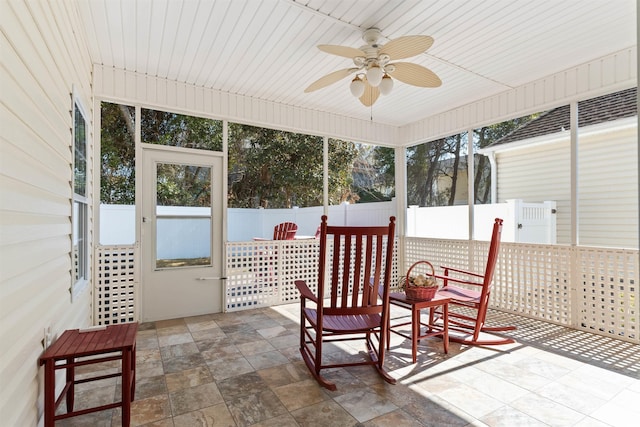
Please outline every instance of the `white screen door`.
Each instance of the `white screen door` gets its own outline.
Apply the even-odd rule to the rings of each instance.
[[[142,263],[141,288],[141,321],[151,321],[191,316],[222,311],[223,297],[223,250],[222,227],[223,200],[222,157],[220,153],[171,147],[149,147],[145,144],[143,159],[141,243]]]

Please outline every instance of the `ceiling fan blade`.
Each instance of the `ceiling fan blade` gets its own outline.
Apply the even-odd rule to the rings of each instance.
[[[367,107],[373,105],[379,97],[380,93],[379,89],[370,85],[366,80],[364,80],[365,86],[365,90],[363,95],[359,99],[362,104]]]
[[[355,57],[366,56],[366,55],[362,50],[355,48],[345,46],[335,45],[318,45],[317,47],[322,51],[331,54],[344,57],[351,59]]]
[[[380,49],[379,54],[386,54],[390,56],[392,60],[395,60],[407,58],[423,53],[432,46],[434,40],[431,36],[417,35],[412,36],[405,36],[397,38],[388,42]]]
[[[439,87],[442,83],[439,77],[432,71],[420,65],[412,63],[401,62],[399,63],[393,63],[395,70],[389,73],[393,77],[403,82],[414,86],[434,88],[435,87]]]
[[[358,70],[357,68],[349,68],[336,71],[326,75],[317,80],[307,87],[304,91],[306,93],[312,92],[323,88],[332,84],[346,77],[352,73]]]

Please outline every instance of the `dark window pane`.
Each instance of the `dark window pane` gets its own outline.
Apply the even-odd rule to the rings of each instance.
[[[86,151],[87,147],[86,132],[86,121],[76,104],[75,108],[74,127],[74,193],[86,197],[86,174],[87,166]]]

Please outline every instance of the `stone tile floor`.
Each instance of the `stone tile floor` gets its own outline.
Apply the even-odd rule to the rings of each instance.
[[[385,365],[397,382],[396,386],[385,383],[371,366],[324,371],[337,383],[337,391],[331,392],[318,386],[306,369],[298,351],[299,307],[295,304],[233,313],[206,315],[140,324],[137,342],[137,373],[136,394],[131,413],[132,425],[164,427],[201,426],[394,426],[640,426],[640,346],[521,317],[491,312],[491,322],[516,324],[519,329],[511,334],[517,340],[516,344],[488,347],[472,347],[451,342],[449,355],[443,354],[442,341],[437,338],[424,339],[419,347],[417,364],[411,363],[411,347],[408,341],[394,334]],[[76,391],[76,409],[119,400],[120,384],[115,378],[78,385]],[[119,426],[120,408],[57,421],[57,426]],[[78,374],[88,376],[118,370],[117,366],[110,362],[78,368]],[[365,349],[354,342],[345,349],[354,355]],[[393,317],[409,313],[394,306]]]

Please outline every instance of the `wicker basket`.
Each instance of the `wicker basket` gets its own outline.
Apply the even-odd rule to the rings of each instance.
[[[418,300],[431,300],[435,295],[439,288],[435,279],[435,271],[432,264],[427,261],[418,261],[411,266],[407,272],[406,276],[401,279],[401,284],[405,291],[407,298]],[[428,271],[423,274],[426,284],[418,286],[411,282],[419,276],[413,277],[411,274],[416,271],[416,268],[421,268],[426,267]]]

